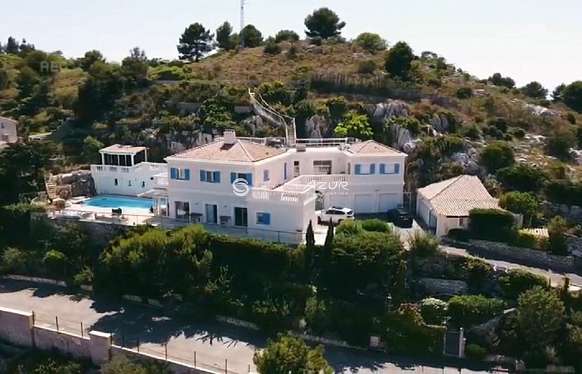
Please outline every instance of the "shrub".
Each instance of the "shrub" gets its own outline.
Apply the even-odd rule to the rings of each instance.
[[[341,235],[339,234],[348,235],[358,235],[362,233],[363,231],[362,224],[358,221],[350,220],[346,220],[341,222],[339,226],[336,229],[336,235]]]
[[[372,60],[363,60],[365,61],[360,61],[358,64],[357,72],[360,74],[372,74],[376,71],[377,67],[376,61]]]
[[[383,337],[390,352],[410,354],[440,354],[442,351],[442,345],[445,328],[440,326],[427,326],[416,306],[409,304],[402,304],[397,311],[389,313],[386,319],[386,330]]]
[[[280,54],[282,50],[280,46],[272,39],[268,39],[266,42],[264,49],[264,53],[270,55],[275,55]]]
[[[473,209],[470,213],[470,220],[469,224],[472,237],[480,239],[496,241],[507,241],[512,237],[515,231],[514,224],[514,218],[511,213],[497,209]]]
[[[517,269],[513,269],[499,278],[499,283],[504,293],[505,297],[515,300],[524,292],[535,287],[547,288],[548,284],[547,280],[541,276],[525,270]]]
[[[565,316],[565,307],[558,295],[554,290],[547,290],[539,287],[535,287],[521,294],[518,300],[517,315],[517,319],[519,335],[522,339],[524,346],[535,350],[544,349],[548,346],[555,344],[560,336],[563,327]]]
[[[391,233],[392,231],[391,227],[388,223],[383,221],[379,219],[371,219],[367,220],[361,221],[361,227],[366,231],[374,232]]]
[[[518,231],[515,236],[511,242],[511,244],[518,247],[534,249],[543,249],[541,242],[538,237],[530,233],[522,231]]]
[[[548,226],[549,239],[549,243],[550,249],[553,254],[560,255],[564,255],[568,254],[568,248],[565,235],[568,229],[567,221],[562,217],[556,215],[550,222]]]
[[[421,314],[424,320],[429,324],[436,324],[438,325],[443,324],[447,315],[448,304],[444,301],[436,298],[427,298],[422,300],[420,306],[421,310]]]
[[[430,234],[422,232],[416,231],[409,240],[410,251],[414,255],[422,257],[426,257],[434,255],[438,250],[439,244],[439,240],[434,236]]]
[[[470,231],[463,229],[458,228],[454,229],[451,229],[448,233],[448,237],[454,240],[463,241],[468,241],[471,237]]]
[[[484,296],[466,295],[461,296],[455,296],[449,300],[448,309],[448,313],[451,318],[451,321],[458,326],[469,327],[474,325],[483,323],[502,313],[505,307],[505,303],[501,300],[492,298],[488,298]]]
[[[575,205],[582,206],[582,183],[573,183],[569,181],[565,180],[554,180],[556,181],[551,181],[546,185],[545,192],[546,197],[551,201],[555,203],[565,204],[570,205]]]
[[[556,157],[562,160],[568,160],[571,158],[570,149],[576,146],[577,140],[575,135],[572,131],[567,130],[563,131],[556,131],[553,135],[548,138],[547,143],[547,152],[551,155]]]
[[[515,190],[523,192],[537,192],[541,190],[545,181],[547,176],[542,169],[523,164],[519,164],[498,170],[496,176],[506,190]]]
[[[321,300],[316,297],[312,297],[307,299],[305,309],[305,318],[307,325],[311,331],[317,334],[321,334],[329,329],[332,321],[330,321],[330,314],[327,301],[325,300]]]
[[[578,112],[582,112],[582,81],[576,81],[565,87],[561,93],[561,97],[564,103],[570,107]]]
[[[323,346],[319,346],[312,348],[306,345],[304,341],[299,338],[288,336],[279,336],[276,341],[269,340],[265,349],[255,353],[253,360],[259,373],[318,373],[329,374],[333,372],[327,361],[324,359],[324,350]]]
[[[386,49],[386,42],[380,35],[373,33],[366,32],[359,35],[355,40],[355,44],[367,51],[371,53],[375,53]]]
[[[25,252],[17,248],[10,247],[5,249],[3,253],[0,262],[0,272],[7,273],[21,273],[25,272],[28,264],[27,257]]]
[[[474,258],[467,258],[465,264],[465,268],[467,272],[467,276],[468,284],[474,289],[479,289],[491,276],[493,272],[492,266],[488,263],[482,260]]]
[[[469,87],[462,87],[458,89],[456,93],[457,98],[462,99],[467,99],[472,97],[473,96],[473,92],[471,88]]]
[[[477,360],[483,360],[487,355],[487,350],[479,345],[475,344],[468,344],[465,350],[465,352],[466,356],[470,359]]]
[[[481,163],[489,172],[493,173],[500,169],[513,165],[515,161],[514,158],[514,153],[511,147],[507,143],[503,142],[495,142],[486,146],[481,153],[480,158]]]
[[[285,41],[291,42],[295,42],[299,41],[300,37],[299,36],[295,31],[289,30],[281,30],[276,34],[275,38],[275,42],[278,43]]]
[[[528,223],[537,213],[539,209],[539,203],[535,195],[525,192],[510,192],[502,195],[499,203],[501,207],[510,211],[517,214],[522,214]]]

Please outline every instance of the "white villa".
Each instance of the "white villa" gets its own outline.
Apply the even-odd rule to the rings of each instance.
[[[404,175],[406,154],[373,141],[362,142],[348,139],[297,139],[292,146],[270,145],[268,139],[250,138],[238,138],[234,131],[226,131],[223,137],[209,143],[166,158],[167,164],[152,164],[147,162],[147,153],[144,148],[117,145],[103,149],[101,165],[92,165],[92,171],[98,193],[146,197],[154,200],[154,210],[156,215],[177,220],[253,230],[303,234],[310,220],[316,220],[316,209],[340,206],[352,208],[356,214],[369,213],[384,213],[403,204]]]
[[[16,143],[18,141],[18,137],[17,130],[18,122],[12,119],[4,117],[0,117],[0,149],[1,149],[12,143]]]

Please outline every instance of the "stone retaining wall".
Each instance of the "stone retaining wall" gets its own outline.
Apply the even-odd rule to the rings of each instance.
[[[458,241],[447,238],[442,238],[442,243],[455,247],[467,249],[468,253],[491,259],[506,261],[528,266],[551,270],[556,272],[573,273],[582,272],[582,262],[572,256],[560,256],[552,255],[542,251],[510,246],[504,243],[478,240],[471,240],[467,242]]]

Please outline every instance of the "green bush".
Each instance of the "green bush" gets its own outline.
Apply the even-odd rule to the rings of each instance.
[[[479,345],[475,344],[468,344],[465,350],[466,357],[473,360],[478,360],[480,361],[484,359],[487,355],[487,350]]]
[[[27,254],[23,251],[17,248],[9,247],[3,251],[0,261],[0,272],[5,273],[14,273],[21,274],[26,272],[27,267],[28,263]]]
[[[516,300],[520,294],[537,286],[544,288],[547,288],[548,282],[544,277],[521,269],[513,269],[499,278],[499,283],[504,293],[505,297]]]
[[[467,99],[472,97],[473,96],[473,92],[471,88],[469,87],[462,87],[458,89],[456,93],[457,98],[462,99]]]
[[[549,240],[549,247],[551,252],[556,255],[568,255],[568,248],[566,239],[565,234],[568,230],[568,226],[566,221],[563,217],[557,216],[550,221],[548,226]]]
[[[436,298],[426,298],[421,301],[420,306],[421,315],[426,323],[435,325],[439,325],[443,324],[447,315],[448,304],[444,301]]]
[[[411,253],[416,256],[424,257],[428,257],[433,255],[438,252],[439,242],[438,238],[433,235],[427,233],[416,231],[413,235],[409,240],[409,244]]]
[[[270,55],[276,55],[281,53],[282,51],[281,47],[273,40],[267,40],[267,41],[264,48],[264,53]]]
[[[482,260],[474,258],[467,258],[465,262],[464,267],[467,273],[467,280],[469,285],[474,289],[480,289],[491,277],[493,273],[493,269],[490,264]]]
[[[391,226],[386,222],[379,219],[371,219],[367,220],[361,221],[361,227],[366,231],[372,232],[376,232],[391,233],[392,231]]]
[[[393,353],[414,354],[442,354],[442,345],[445,327],[437,326],[430,326],[426,324],[416,306],[409,304],[402,304],[399,309],[388,314],[385,323],[386,329],[383,337],[389,352]]]
[[[526,192],[537,192],[542,189],[547,176],[542,169],[523,164],[519,164],[498,170],[496,176],[499,181],[506,190]]]
[[[470,211],[470,222],[469,224],[471,235],[478,239],[497,241],[508,241],[513,237],[515,232],[514,219],[513,215],[511,213],[497,209],[474,209]]]
[[[340,223],[340,224],[336,229],[335,233],[337,234],[335,235],[358,235],[362,233],[363,233],[363,229],[362,225],[359,221],[349,220],[345,220]]]
[[[502,313],[505,307],[505,303],[501,300],[492,298],[488,298],[484,296],[466,295],[461,296],[455,296],[449,300],[448,309],[448,313],[453,323],[458,326],[467,327],[483,323]]]
[[[527,232],[518,231],[513,239],[512,239],[510,244],[517,247],[527,248],[534,249],[543,249],[541,241],[537,236]]]
[[[377,67],[376,61],[372,60],[363,60],[365,61],[360,61],[358,64],[357,72],[360,74],[372,74],[376,71]]]
[[[515,161],[514,158],[514,153],[511,147],[505,142],[494,142],[489,144],[485,147],[481,153],[480,157],[480,161],[481,165],[485,167],[489,173],[494,173],[500,169],[513,165]]]
[[[546,197],[552,202],[561,204],[582,206],[582,183],[574,183],[570,181],[564,180],[556,180],[550,182],[546,185],[545,192]]]

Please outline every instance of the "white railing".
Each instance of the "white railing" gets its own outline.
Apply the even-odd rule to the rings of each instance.
[[[306,147],[334,147],[353,144],[359,142],[359,140],[354,138],[316,138],[312,139],[308,138],[304,138],[302,139],[297,139],[297,145],[303,145]]]

